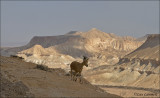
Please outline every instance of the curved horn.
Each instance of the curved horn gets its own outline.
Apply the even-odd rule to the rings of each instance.
[[[87,59],[87,57],[85,56],[83,56],[83,59]]]

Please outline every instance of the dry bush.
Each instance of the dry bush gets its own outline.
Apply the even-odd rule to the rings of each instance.
[[[124,71],[125,69],[125,68],[120,66],[120,68],[119,66],[120,71]]]
[[[37,65],[36,68],[41,70],[48,71],[49,71],[49,70],[48,66],[42,65]]]

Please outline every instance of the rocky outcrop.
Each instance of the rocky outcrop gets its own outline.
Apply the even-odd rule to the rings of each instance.
[[[145,44],[143,44],[138,48],[124,57],[125,58],[133,58],[148,59],[153,59],[159,61],[160,60],[159,57],[160,52],[159,54],[160,44],[160,34],[153,34],[149,35],[147,39],[144,43]]]
[[[160,34],[151,34],[153,35],[148,35],[148,37],[144,44],[141,45],[141,46],[131,53],[127,55],[121,59],[120,59],[118,64],[122,66],[129,67],[133,69],[134,71],[135,69],[135,68],[140,71],[152,71],[150,72],[159,74],[160,63],[159,53],[160,45],[159,41],[160,37]]]
[[[62,68],[66,70],[68,70],[67,68],[69,67],[66,65],[71,64],[69,63],[75,59],[68,55],[65,55],[57,53],[55,49],[53,48],[55,47],[49,48],[44,48],[40,45],[35,45],[35,46],[26,50],[20,52],[19,51],[17,55],[20,57],[25,58],[23,59],[27,62],[31,62],[37,64],[41,64],[49,66],[51,68]]]
[[[160,69],[159,50],[160,44],[159,42],[160,34],[152,34],[154,35],[149,35],[146,41],[141,46],[131,53],[127,55],[122,58],[120,58],[119,62],[113,66],[107,65],[102,66],[89,70],[88,71],[86,77],[91,83],[102,85],[115,85],[120,86],[118,85],[125,86],[133,86],[146,88],[150,88],[159,89],[159,79]]]
[[[23,54],[30,55],[34,55],[45,56],[49,56],[51,54],[56,54],[56,49],[55,51],[52,47],[52,49],[48,48],[44,48],[40,45],[36,45],[31,48],[24,50],[20,52],[17,53],[19,54]]]

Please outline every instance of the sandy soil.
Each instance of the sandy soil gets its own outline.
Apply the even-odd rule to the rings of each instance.
[[[103,89],[107,92],[109,93],[118,95],[124,97],[139,97],[137,98],[142,97],[144,98],[145,97],[153,98],[151,97],[159,98],[160,96],[160,94],[157,92],[142,90],[132,89],[118,88],[113,87],[115,88],[110,87],[112,88],[106,87],[100,87]]]
[[[113,94],[110,94],[90,84],[90,83],[83,79],[83,84],[82,84],[77,81],[78,82],[71,81],[69,76],[66,76],[66,74],[63,70],[59,69],[54,69],[47,71],[41,70],[36,68],[36,64],[30,63],[25,62],[17,58],[2,57],[2,55],[0,59],[1,65],[0,63],[1,71],[1,80],[5,82],[1,82],[1,95],[0,97],[11,97],[9,96],[16,97],[28,97],[32,96],[37,97],[115,97],[120,97]],[[16,88],[17,90],[13,89]]]

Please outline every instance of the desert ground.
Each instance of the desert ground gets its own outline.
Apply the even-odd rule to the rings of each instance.
[[[69,76],[66,76],[66,74],[63,69],[53,69],[43,70],[36,68],[36,64],[30,63],[25,62],[18,58],[2,57],[1,55],[1,74],[1,96],[2,98],[9,97],[120,97],[113,94],[110,94],[104,91],[99,88],[92,85],[84,79],[82,84],[77,81],[78,82],[72,81],[71,81]]]
[[[107,86],[109,87],[100,87],[103,89],[107,92],[113,94],[121,96],[126,98],[127,97],[143,97],[141,98],[148,97],[152,98],[155,97],[156,98],[160,96],[159,93],[159,91],[157,91],[151,90],[153,91],[149,90],[145,90],[136,88],[131,88],[133,89],[129,88],[124,87],[126,86],[122,87],[111,87]]]

